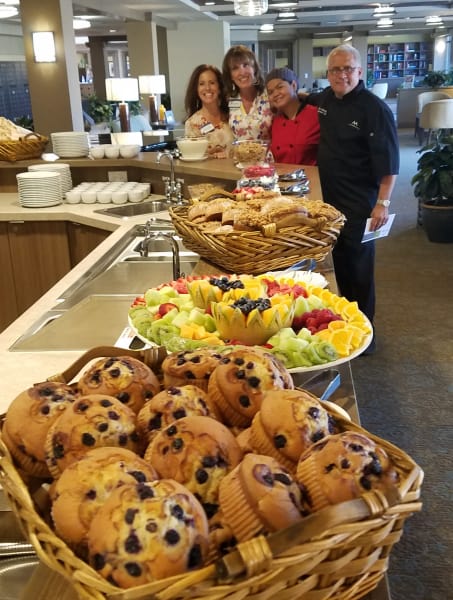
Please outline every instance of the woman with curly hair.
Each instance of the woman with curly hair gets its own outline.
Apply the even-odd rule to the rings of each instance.
[[[228,122],[228,107],[221,73],[219,69],[213,65],[203,64],[196,67],[190,77],[185,96],[185,108],[187,116],[185,122],[185,136],[190,137],[205,137],[208,141],[208,156],[214,158],[224,158],[228,156],[230,145],[234,138]]]
[[[237,45],[231,47],[227,52],[223,60],[222,71],[227,96],[229,100],[229,122],[236,139],[252,139],[269,140],[273,113],[271,109],[262,73],[254,52],[244,45]]]

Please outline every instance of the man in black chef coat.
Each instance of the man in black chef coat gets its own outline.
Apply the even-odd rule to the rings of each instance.
[[[351,301],[357,301],[360,308],[373,323],[375,309],[375,294],[374,271],[375,241],[361,243],[367,219],[371,217],[371,230],[377,229],[387,222],[391,195],[399,169],[399,150],[396,126],[392,112],[386,103],[367,90],[361,77],[363,72],[359,51],[347,44],[334,48],[327,57],[327,69],[330,86],[320,93],[311,95],[308,101],[317,105],[321,132],[318,156],[319,174],[324,201],[338,208],[346,217],[346,223],[333,250],[333,257],[337,281],[340,293]],[[374,338],[367,353],[374,351],[375,343]]]

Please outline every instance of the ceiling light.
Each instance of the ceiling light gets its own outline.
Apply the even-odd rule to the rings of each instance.
[[[78,18],[74,18],[73,21],[73,29],[77,30],[91,27],[91,25],[90,21],[84,19]]]
[[[242,16],[247,16],[252,17],[261,15],[267,12],[268,8],[268,0],[234,0],[234,10],[235,14]]]
[[[270,23],[265,23],[260,26],[260,31],[268,33],[269,32],[273,32],[274,30],[274,25]]]
[[[298,6],[298,2],[283,2],[279,3],[271,4],[272,9],[273,8],[280,9],[296,7]]]
[[[425,22],[427,24],[437,25],[443,23],[443,21],[441,17],[439,16],[427,16]]]
[[[382,28],[390,27],[393,26],[393,20],[389,18],[385,17],[380,19],[377,21],[377,27]]]
[[[376,7],[374,10],[373,16],[376,17],[380,17],[386,15],[390,15],[395,13],[395,8],[387,4],[383,4]]]
[[[16,7],[10,6],[2,5],[4,6],[0,6],[0,19],[4,19],[12,17],[18,15],[18,11]]]
[[[20,2],[20,0],[2,0],[2,4],[9,6],[19,6]]]
[[[290,18],[294,18],[296,17],[296,13],[295,12],[285,11],[287,12],[282,12],[278,14],[278,18],[281,19]]]
[[[88,36],[75,36],[75,41],[76,45],[83,45],[88,43],[89,41],[89,40]]]

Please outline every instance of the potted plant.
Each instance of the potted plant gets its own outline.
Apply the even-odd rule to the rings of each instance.
[[[108,101],[99,99],[96,95],[88,96],[87,103],[87,112],[92,119],[96,125],[105,124],[109,131],[111,130],[111,126],[113,118],[113,108],[112,104]]]
[[[423,80],[424,84],[431,88],[436,88],[440,87],[446,83],[448,79],[447,73],[440,71],[429,71],[425,76]]]
[[[414,194],[419,202],[419,214],[421,218],[421,222],[427,234],[429,240],[435,242],[453,242],[453,136],[443,136],[438,135],[434,143],[426,146],[418,151],[420,155],[417,164],[418,169],[411,182],[414,187]]]

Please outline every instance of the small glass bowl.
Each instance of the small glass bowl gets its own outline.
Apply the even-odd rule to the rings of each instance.
[[[243,169],[251,165],[258,165],[266,163],[269,146],[269,142],[261,140],[237,140],[232,143],[232,156],[234,164],[239,168]]]

